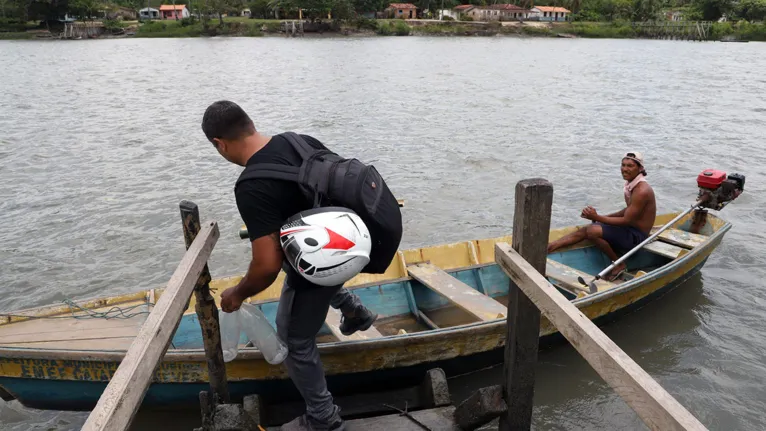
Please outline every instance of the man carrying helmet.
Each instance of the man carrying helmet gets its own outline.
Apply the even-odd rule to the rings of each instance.
[[[328,390],[316,342],[316,335],[324,323],[330,305],[343,314],[340,329],[344,336],[370,328],[377,316],[361,304],[359,298],[341,286],[344,282],[360,270],[360,264],[348,269],[348,262],[354,259],[353,253],[337,265],[310,262],[306,256],[325,246],[337,249],[328,255],[349,253],[361,243],[366,230],[357,218],[339,216],[331,218],[332,228],[315,230],[313,235],[306,217],[295,216],[300,213],[304,216],[333,210],[329,208],[312,209],[313,205],[296,182],[269,178],[240,179],[235,190],[237,206],[251,239],[252,259],[245,276],[237,285],[221,293],[221,307],[224,312],[232,312],[238,309],[244,300],[261,292],[273,283],[282,268],[287,275],[280,298],[276,321],[279,337],[286,342],[289,352],[285,362],[288,373],[306,403],[306,414],[282,426],[283,430],[343,430],[344,424]],[[203,115],[202,130],[221,155],[230,162],[247,168],[255,165],[272,166],[277,165],[301,167],[302,158],[283,134],[268,136],[260,134],[244,110],[231,101],[218,101],[209,106]],[[322,143],[310,136],[300,135],[312,148],[326,150]],[[285,258],[285,250],[291,250],[289,263]],[[328,277],[318,278],[323,270]],[[320,218],[317,223],[327,222]],[[369,236],[366,243],[369,250]]]
[[[626,204],[626,208],[606,216],[599,215],[592,206],[588,206],[582,210],[581,217],[593,221],[591,224],[548,244],[548,254],[561,248],[575,244],[587,238],[591,241],[610,258],[612,262],[618,259],[615,249],[622,254],[626,253],[645,240],[649,235],[655,220],[656,212],[656,205],[655,196],[652,188],[645,179],[647,175],[642,154],[637,152],[628,152],[623,156],[621,164],[621,171],[624,181],[624,196]],[[626,263],[620,263],[604,278],[610,281],[615,280],[626,267]]]

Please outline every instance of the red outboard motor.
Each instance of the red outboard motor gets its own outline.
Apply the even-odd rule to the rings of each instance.
[[[699,205],[703,207],[713,209],[718,211],[735,199],[744,191],[745,176],[740,174],[732,174],[727,176],[725,172],[713,169],[707,169],[698,175],[697,181],[699,189],[698,198]]]

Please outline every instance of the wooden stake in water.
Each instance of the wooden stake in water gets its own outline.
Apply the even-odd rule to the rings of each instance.
[[[527,430],[531,427],[535,374],[539,342],[540,324],[540,311],[530,299],[511,281],[509,287],[509,293],[507,317],[507,334],[505,347],[503,389],[504,398],[508,406],[508,411],[500,417],[499,430]],[[540,273],[545,273],[547,258],[547,246],[549,234],[553,193],[553,185],[545,179],[527,179],[516,184],[515,207],[512,240],[512,247]]]
[[[206,263],[195,287],[196,311],[201,328],[208,368],[209,382],[211,391],[214,395],[210,401],[214,404],[219,403],[228,403],[230,398],[227,384],[226,371],[221,342],[218,309],[214,299],[210,293],[209,286],[211,277]],[[183,225],[184,237],[187,249],[192,244],[200,229],[200,220],[198,207],[195,203],[185,200],[180,203],[180,209]]]

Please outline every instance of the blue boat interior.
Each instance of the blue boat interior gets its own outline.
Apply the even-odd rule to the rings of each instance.
[[[399,334],[401,330],[410,333],[433,330],[416,317],[416,309],[421,312],[441,329],[476,322],[476,318],[453,303],[444,296],[414,278],[389,283],[364,286],[352,289],[367,307],[380,315],[375,326],[382,336]],[[448,274],[473,289],[507,306],[509,279],[496,263],[447,271]],[[549,259],[589,275],[595,275],[611,264],[610,259],[594,245],[550,254]],[[195,313],[184,316],[172,340],[172,347],[180,349],[203,348],[201,329]],[[641,250],[629,258],[627,263],[628,269],[623,281],[629,281],[639,270],[648,273],[666,264],[673,259],[645,250]],[[270,322],[275,325],[278,300],[257,304]],[[549,276],[549,280],[569,301],[577,298],[577,293]],[[318,343],[338,341],[326,324],[318,335]],[[249,342],[243,331],[240,340],[242,346]]]

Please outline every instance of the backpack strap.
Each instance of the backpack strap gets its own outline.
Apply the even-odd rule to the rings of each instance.
[[[315,148],[309,144],[299,135],[297,133],[288,131],[283,133],[282,134],[298,153],[303,160],[307,160],[311,155],[319,150]]]
[[[303,162],[300,168],[297,181],[301,184],[306,185],[312,190],[319,195],[325,195],[328,193],[330,177],[322,174],[326,172],[317,164],[329,164],[333,161],[326,161],[325,157],[331,155],[335,155],[332,151],[325,149],[318,149],[310,145],[297,133],[288,131],[282,134],[288,141],[303,160]],[[315,196],[315,204],[318,202],[319,196]],[[321,173],[316,175],[316,170]]]
[[[246,167],[245,169],[239,177],[236,183],[235,188],[243,181],[253,179],[261,178],[281,180],[298,182],[300,169],[301,168],[293,166],[276,164],[256,164]]]

